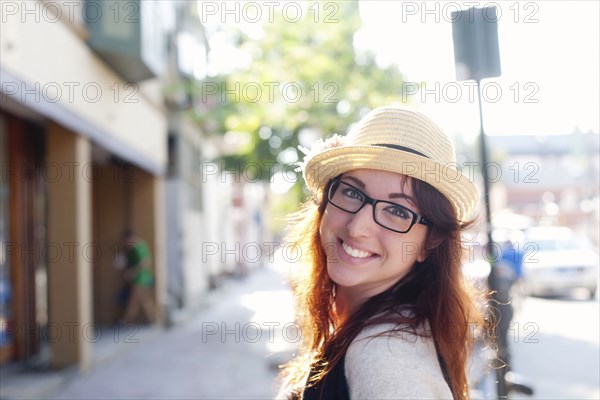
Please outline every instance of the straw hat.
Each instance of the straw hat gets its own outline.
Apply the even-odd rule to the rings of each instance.
[[[421,180],[431,185],[444,195],[454,207],[459,221],[465,221],[473,211],[479,197],[478,189],[461,171],[456,161],[454,146],[446,135],[436,124],[419,112],[402,107],[388,106],[372,110],[344,137],[336,135],[325,141],[318,141],[310,150],[300,149],[307,154],[301,166],[305,180],[311,191],[315,193],[331,179],[345,172],[357,169],[371,169],[395,172]]]

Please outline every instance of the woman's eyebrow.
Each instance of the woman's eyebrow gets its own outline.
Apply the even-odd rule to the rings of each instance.
[[[394,199],[398,199],[396,198],[404,199],[408,200],[410,203],[414,202],[414,198],[404,193],[390,193],[387,198]],[[351,181],[362,189],[364,190],[366,189],[366,185],[359,179],[355,177],[351,176],[344,176],[345,181],[346,180],[350,180]]]
[[[392,199],[398,198],[405,199],[411,201],[415,200],[413,198],[413,197],[403,193],[391,193],[390,195],[389,193],[389,198]]]
[[[366,189],[366,187],[364,183],[360,180],[359,179],[352,176],[344,176],[344,179],[350,180],[353,182],[362,189]]]

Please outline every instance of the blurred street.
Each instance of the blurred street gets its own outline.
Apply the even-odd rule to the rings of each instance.
[[[482,196],[472,217],[486,223],[465,233],[470,261],[489,260],[489,238],[500,245],[515,274],[537,295],[582,288],[596,292],[600,255],[600,97],[594,88],[600,87],[600,1],[491,2],[485,6],[475,2],[345,1],[286,2],[93,0],[0,0],[0,399],[243,399],[271,398],[278,366],[289,359],[301,337],[292,316],[292,298],[281,273],[288,263],[263,259],[277,249],[288,260],[296,259],[297,245],[283,242],[290,218],[309,194],[301,167],[327,143],[341,145],[354,125],[370,111],[382,106],[406,105],[430,117],[449,137],[456,156],[439,171],[455,170],[477,186]],[[596,300],[530,297],[520,302],[510,329],[513,370],[528,380],[539,399],[600,399],[599,306]],[[490,265],[474,264],[474,278],[486,280]],[[328,141],[335,132],[344,139]],[[556,85],[558,76],[569,84]]]
[[[279,274],[273,270],[264,268],[251,272],[246,280],[229,282],[221,292],[214,295],[207,306],[186,323],[147,340],[141,340],[136,344],[130,344],[126,352],[111,362],[97,368],[88,375],[75,378],[55,393],[50,393],[46,398],[57,399],[266,399],[273,397],[273,387],[278,365],[286,360],[298,335],[290,329],[281,330],[293,320],[291,314],[291,298]]]
[[[535,388],[535,396],[529,397],[515,394],[514,398],[555,399],[600,399],[600,340],[599,303],[597,294],[595,299],[587,300],[556,298],[539,298],[529,297],[524,299],[518,312],[513,319],[510,342],[512,346],[514,370],[524,377]]]

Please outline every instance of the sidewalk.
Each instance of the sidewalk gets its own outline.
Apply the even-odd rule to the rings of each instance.
[[[5,371],[2,375],[0,399],[242,399],[272,399],[277,366],[288,360],[294,350],[298,335],[293,323],[292,298],[279,273],[269,267],[252,271],[245,280],[228,282],[221,288],[209,295],[208,304],[187,320],[168,330],[157,328],[141,329],[125,339],[125,335],[110,336],[94,346],[94,369],[88,374],[82,374],[74,369],[46,373]]]

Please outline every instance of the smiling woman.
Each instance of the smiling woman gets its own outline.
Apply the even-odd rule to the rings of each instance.
[[[280,398],[326,399],[371,398],[449,398],[464,399],[469,397],[466,370],[467,357],[474,338],[470,336],[472,325],[483,326],[482,315],[476,306],[474,295],[465,285],[461,270],[461,231],[470,225],[469,218],[479,197],[474,184],[454,169],[455,157],[454,149],[447,137],[434,123],[418,112],[398,107],[382,107],[371,112],[345,137],[334,136],[330,141],[320,142],[309,151],[302,165],[304,176],[313,196],[295,217],[290,240],[302,246],[306,262],[291,279],[303,341],[300,353],[282,372]]]

